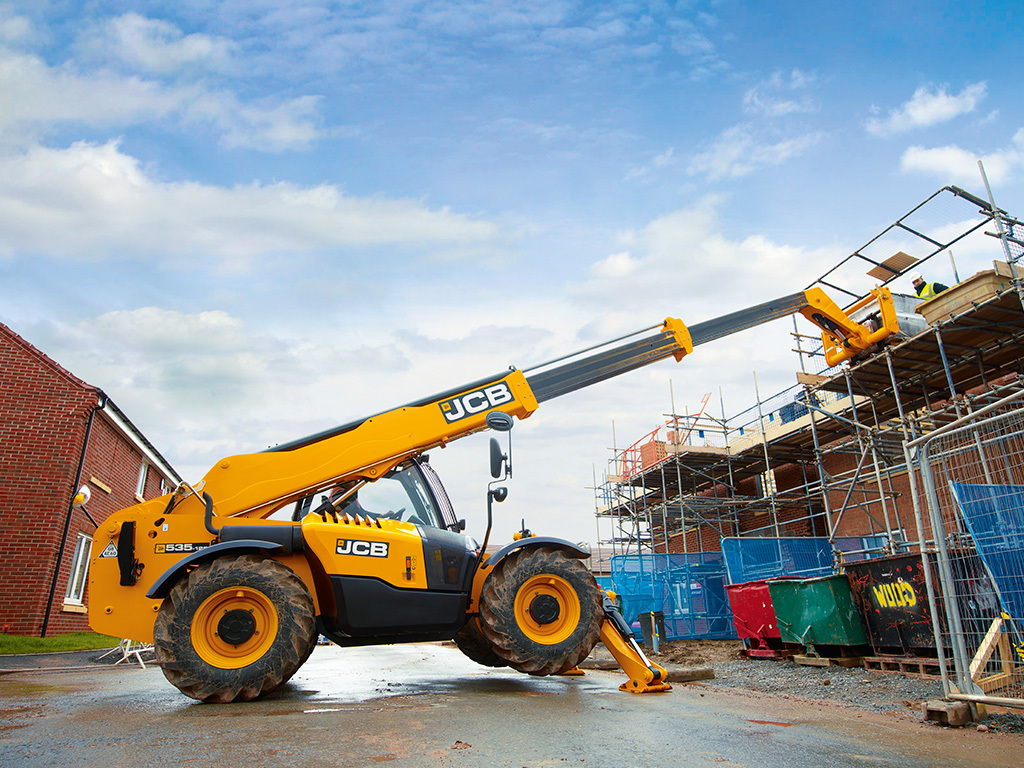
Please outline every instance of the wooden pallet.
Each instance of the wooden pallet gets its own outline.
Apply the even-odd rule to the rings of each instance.
[[[883,672],[899,673],[909,676],[924,678],[941,678],[940,662],[937,658],[915,657],[863,657],[863,665],[865,670]]]
[[[793,661],[804,666],[827,667],[837,666],[848,668],[860,666],[862,662],[862,657],[850,656],[831,657],[823,656],[801,654],[793,655]]]
[[[741,653],[748,658],[764,658],[786,660],[791,659],[795,654],[799,652],[799,647],[792,647],[790,648],[780,648],[776,649],[770,648],[742,648]]]

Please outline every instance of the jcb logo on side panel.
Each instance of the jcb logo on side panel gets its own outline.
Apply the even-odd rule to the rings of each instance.
[[[502,382],[441,402],[440,407],[447,421],[451,423],[509,402],[513,401],[513,396],[507,384]]]
[[[336,547],[336,553],[340,555],[349,555],[387,558],[389,550],[389,543],[369,541],[338,539]]]

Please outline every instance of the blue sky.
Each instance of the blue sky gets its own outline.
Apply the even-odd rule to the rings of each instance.
[[[938,188],[951,182],[984,196],[976,161],[983,159],[999,206],[1024,214],[1021,19],[1014,3],[576,2],[44,2],[0,6],[0,319],[80,376],[110,393],[186,478],[198,479],[220,456],[257,450],[517,365],[523,367],[673,315],[692,323],[799,289]],[[613,439],[621,447],[657,426],[674,396],[677,410],[694,409],[707,391],[732,414],[752,404],[754,371],[763,393],[791,386],[797,365],[785,327],[718,342],[677,366],[667,363],[546,405],[516,431],[516,476],[495,535],[506,539],[524,516],[533,529],[593,542],[593,475],[603,473]],[[486,440],[475,436],[434,456],[471,531],[481,534]],[[962,274],[982,268],[1000,253],[985,241],[958,252]]]

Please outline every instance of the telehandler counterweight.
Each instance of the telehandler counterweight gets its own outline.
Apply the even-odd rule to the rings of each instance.
[[[187,695],[205,702],[250,701],[280,686],[306,661],[321,634],[343,646],[454,639],[461,651],[480,664],[537,675],[568,674],[603,640],[630,678],[621,688],[635,693],[668,690],[664,669],[645,658],[626,622],[583,564],[590,552],[565,540],[526,534],[488,555],[491,507],[508,493],[499,483],[511,476],[510,459],[492,438],[487,533],[481,546],[466,534],[424,452],[485,429],[507,432],[515,420],[529,418],[542,402],[670,357],[679,361],[699,345],[798,311],[821,328],[827,362],[834,366],[871,348],[899,329],[889,292],[882,287],[847,312],[878,303],[878,330],[856,323],[817,288],[688,327],[677,318],[525,371],[514,369],[262,452],[222,458],[195,486],[183,482],[173,493],[118,511],[101,524],[94,539],[90,567],[89,622],[95,631],[153,644],[165,677]]]

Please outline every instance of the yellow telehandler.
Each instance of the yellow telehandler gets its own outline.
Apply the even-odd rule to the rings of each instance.
[[[798,311],[820,327],[829,365],[837,365],[876,345],[899,329],[889,292],[881,287],[845,313],[817,287],[689,327],[676,318],[525,371],[514,369],[262,452],[223,458],[196,484],[181,483],[171,494],[118,511],[101,524],[93,543],[89,575],[89,619],[95,631],[154,644],[157,660],[168,680],[191,698],[214,702],[249,701],[282,685],[304,664],[321,634],[343,646],[450,640],[477,663],[539,675],[566,674],[587,656],[600,638],[630,677],[620,688],[637,693],[668,690],[664,669],[645,658],[626,622],[583,564],[590,553],[576,544],[546,536],[525,536],[487,554],[493,503],[503,501],[508,490],[499,484],[512,474],[509,457],[492,437],[487,530],[481,545],[466,534],[424,452],[485,429],[508,432],[516,419],[528,418],[540,403],[665,358],[680,360],[698,345]],[[865,327],[847,314],[876,304],[879,320]]]

